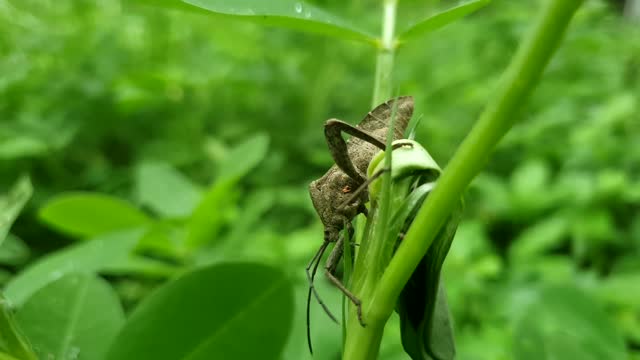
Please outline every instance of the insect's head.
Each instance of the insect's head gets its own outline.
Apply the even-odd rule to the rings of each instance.
[[[330,241],[336,241],[338,237],[339,232],[343,229],[345,221],[350,221],[357,215],[358,209],[364,201],[362,197],[357,197],[349,203],[344,203],[353,198],[353,194],[358,188],[358,182],[350,177],[335,166],[321,178],[311,183],[309,189],[312,202],[325,228],[324,239]],[[347,205],[340,208],[341,204]],[[362,195],[366,198],[366,193]]]

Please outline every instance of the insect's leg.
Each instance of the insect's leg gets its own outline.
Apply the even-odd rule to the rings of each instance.
[[[385,172],[390,169],[384,168],[375,173],[369,178],[365,181],[353,192],[351,196],[338,205],[337,209],[343,209],[349,204],[355,201],[367,188],[370,184]],[[405,146],[412,146],[411,143],[398,143],[393,145],[392,150]],[[367,215],[367,211],[365,205],[361,203],[359,209],[358,207],[358,212]]]
[[[338,205],[337,209],[341,209],[345,207],[353,202],[359,197],[362,192],[366,191],[367,187],[375,180],[385,172],[389,169],[381,169],[374,174],[369,178],[353,192],[349,198],[348,198],[342,203]],[[358,210],[366,215],[367,215],[367,210],[362,203],[361,206]]]
[[[308,292],[306,308],[306,317],[307,337],[309,350],[312,355],[313,352],[311,340],[310,319],[310,306],[312,293],[321,306],[325,312],[334,322],[339,323],[336,317],[332,314],[327,305],[323,302],[314,286],[314,281],[316,272],[325,251],[330,242],[325,240],[305,269],[309,288]]]
[[[353,136],[359,138],[372,144],[382,149],[385,149],[385,144],[369,133],[340,120],[334,119],[330,119],[325,124],[325,135],[328,146],[333,159],[336,164],[342,171],[355,180],[359,181],[360,183],[366,181],[363,177],[355,168],[349,156],[346,142],[342,136],[341,131]]]
[[[341,137],[341,132],[344,132],[350,135],[363,140],[377,147],[382,150],[386,150],[386,144],[373,135],[368,131],[362,129],[345,122],[338,119],[329,119],[325,124],[325,136],[329,144],[330,150],[335,149],[343,154],[346,150],[346,141]],[[335,157],[334,155],[334,160],[338,160]],[[332,151],[332,157],[334,154]]]
[[[340,237],[329,256],[325,268],[325,274],[330,281],[337,287],[341,290],[341,292],[351,300],[356,306],[358,319],[360,323],[364,328],[365,325],[362,316],[362,308],[361,301],[352,293],[347,289],[344,285],[334,274],[342,256],[343,255],[344,237]]]
[[[321,246],[310,262],[305,269],[309,286],[309,290],[307,302],[307,316],[309,319],[309,307],[311,295],[312,293],[316,299],[323,309],[327,314],[334,322],[339,323],[336,317],[332,314],[327,305],[323,302],[314,286],[314,281],[316,272],[321,260],[324,253],[329,243],[327,240]]]

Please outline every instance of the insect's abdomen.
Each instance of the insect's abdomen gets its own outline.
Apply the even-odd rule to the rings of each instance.
[[[385,133],[381,135],[381,140],[385,143],[387,142],[382,139],[386,139],[386,130],[390,125],[392,116],[395,116],[394,135],[394,139],[402,138],[413,113],[414,103],[412,96],[401,96],[395,99],[391,99],[375,108],[359,123],[358,127],[371,133],[384,129]]]
[[[359,173],[365,176],[370,162],[375,154],[382,149],[366,141],[352,137],[349,141],[349,155]],[[381,142],[386,144],[387,129],[380,129],[370,132]],[[402,138],[402,134],[394,134],[394,140]]]

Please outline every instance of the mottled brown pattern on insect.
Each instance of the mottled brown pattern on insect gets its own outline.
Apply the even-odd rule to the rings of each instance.
[[[352,203],[341,209],[337,207],[350,197],[350,193],[341,190],[347,187],[354,190],[364,183],[366,179],[366,171],[370,161],[377,151],[384,149],[388,128],[391,119],[394,103],[393,99],[373,109],[355,128],[335,118],[326,122],[325,133],[329,149],[336,164],[331,167],[324,176],[310,184],[309,189],[313,204],[325,228],[325,241],[333,242],[337,241],[339,231],[343,229],[345,221],[349,222],[360,212],[364,211],[364,205],[368,199],[365,191]],[[394,139],[401,139],[413,112],[413,98],[409,96],[397,98],[397,106],[395,114]],[[346,143],[341,136],[343,131],[353,136]]]

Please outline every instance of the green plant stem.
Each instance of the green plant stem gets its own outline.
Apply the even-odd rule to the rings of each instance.
[[[378,47],[372,104],[372,108],[392,97],[392,78],[395,49],[395,27],[397,0],[384,0],[383,7],[382,32]],[[366,326],[362,327],[357,317],[355,306],[349,306],[349,314],[345,333],[343,359],[376,359],[384,328],[387,318],[366,317]],[[367,257],[356,257],[356,266],[353,273],[352,288],[361,299],[370,297],[375,288],[375,283],[380,274],[375,274],[380,264],[369,262],[371,255],[374,262],[380,258],[382,254],[379,250],[384,248],[383,244],[369,243],[362,243],[361,254]],[[386,194],[381,201],[387,204],[381,204],[384,213],[390,207],[389,203],[391,180],[390,172],[383,175],[382,181],[385,186]],[[359,339],[365,337],[373,346],[355,347],[351,345],[364,343]],[[393,132],[390,131],[387,140],[387,148],[391,148],[392,136]],[[385,164],[390,167],[391,157],[390,153],[385,156]],[[386,224],[376,223],[376,228],[386,228]],[[388,217],[383,213],[379,218],[385,222]],[[373,231],[379,234],[381,231]],[[379,236],[373,238],[383,238]]]
[[[550,0],[545,6],[537,23],[521,46],[501,79],[495,96],[489,103],[472,130],[458,149],[439,180],[437,185],[418,213],[412,225],[380,281],[373,298],[365,312],[367,316],[388,317],[394,309],[398,296],[414,270],[428,249],[438,231],[459,201],[461,195],[471,181],[480,171],[498,142],[514,124],[517,119],[516,114],[539,79],[545,67],[558,45],[573,15],[583,0]],[[369,343],[355,346],[370,346]]]
[[[381,338],[385,323],[395,307],[397,299],[406,283],[431,244],[438,231],[459,201],[462,193],[482,168],[498,142],[516,121],[516,113],[534,87],[545,67],[558,45],[573,15],[583,0],[550,0],[544,8],[539,19],[529,36],[523,43],[501,79],[495,96],[490,102],[474,127],[459,148],[444,172],[437,185],[421,209],[399,248],[369,298],[363,296],[363,311],[367,326],[363,327],[349,325],[343,358],[351,360],[372,359],[377,357]],[[390,85],[383,81],[384,77],[377,74],[374,102],[378,102],[381,92],[391,90],[383,88]],[[379,56],[378,73],[382,66],[392,66],[382,63]],[[363,295],[369,293],[369,289],[363,289]]]
[[[383,6],[383,11],[382,34],[379,44],[377,54],[373,96],[372,103],[372,108],[391,98],[392,92],[392,78],[395,50],[395,24],[397,4],[397,0],[385,0]]]

